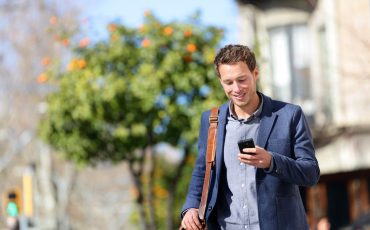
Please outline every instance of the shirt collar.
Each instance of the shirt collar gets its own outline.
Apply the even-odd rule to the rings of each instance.
[[[233,108],[234,105],[232,101],[230,99],[229,106],[229,113],[232,118],[236,120],[243,121],[250,121],[254,119],[254,118],[258,118],[261,115],[264,101],[263,102],[263,97],[258,91],[257,93],[260,99],[260,103],[256,111],[247,119],[238,118],[236,114],[234,113],[232,108]]]

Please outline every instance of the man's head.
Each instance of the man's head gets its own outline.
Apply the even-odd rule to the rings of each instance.
[[[227,45],[221,49],[216,56],[214,62],[215,67],[217,75],[220,77],[219,66],[223,64],[235,64],[239,62],[244,62],[248,67],[251,72],[256,68],[256,61],[254,53],[246,46],[242,45]]]
[[[11,192],[8,194],[8,198],[12,200],[16,199],[16,193],[15,192]]]
[[[214,62],[220,82],[228,98],[233,102],[234,108],[234,112],[236,112],[238,116],[241,116],[253,113],[256,109],[259,103],[259,98],[256,91],[256,85],[258,77],[258,69],[256,65],[255,57],[248,47],[241,45],[227,45],[219,51]]]

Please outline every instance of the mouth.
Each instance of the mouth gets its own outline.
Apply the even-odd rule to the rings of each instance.
[[[232,96],[237,100],[243,100],[243,99],[245,95],[245,93],[241,94],[235,95]]]

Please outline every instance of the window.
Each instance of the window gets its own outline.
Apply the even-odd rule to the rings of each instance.
[[[319,36],[319,45],[320,51],[319,55],[321,74],[321,83],[322,91],[324,88],[326,92],[325,96],[322,96],[321,101],[322,104],[320,105],[319,112],[323,114],[321,117],[325,120],[322,121],[323,124],[331,123],[333,116],[331,109],[332,101],[331,94],[332,96],[332,88],[330,83],[329,64],[328,52],[327,43],[327,33],[325,27],[321,27],[318,34]]]
[[[307,26],[303,24],[298,24],[294,25],[286,25],[269,29],[270,44],[272,83],[273,81],[272,91],[274,97],[281,100],[295,103],[301,105],[306,114],[309,116],[313,116],[313,105],[311,91],[311,82],[309,68],[309,44],[310,46]]]

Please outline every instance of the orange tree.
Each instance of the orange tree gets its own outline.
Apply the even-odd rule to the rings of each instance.
[[[179,211],[186,193],[186,187],[190,176],[191,166],[196,152],[195,148],[201,111],[208,109],[212,106],[219,104],[225,99],[221,89],[216,89],[219,85],[217,77],[214,72],[212,62],[223,33],[219,27],[201,25],[199,17],[195,16],[184,22],[163,23],[147,11],[142,27],[130,28],[120,24],[108,24],[109,38],[83,47],[78,47],[65,71],[58,71],[51,80],[58,88],[47,97],[48,110],[40,125],[40,134],[43,139],[69,159],[81,165],[93,165],[102,161],[127,161],[133,179],[135,199],[138,206],[140,221],[144,229],[152,229],[161,228],[174,229],[174,225],[179,224]],[[154,154],[154,147],[162,141],[178,148],[183,155],[181,162],[170,165],[157,160]]]

